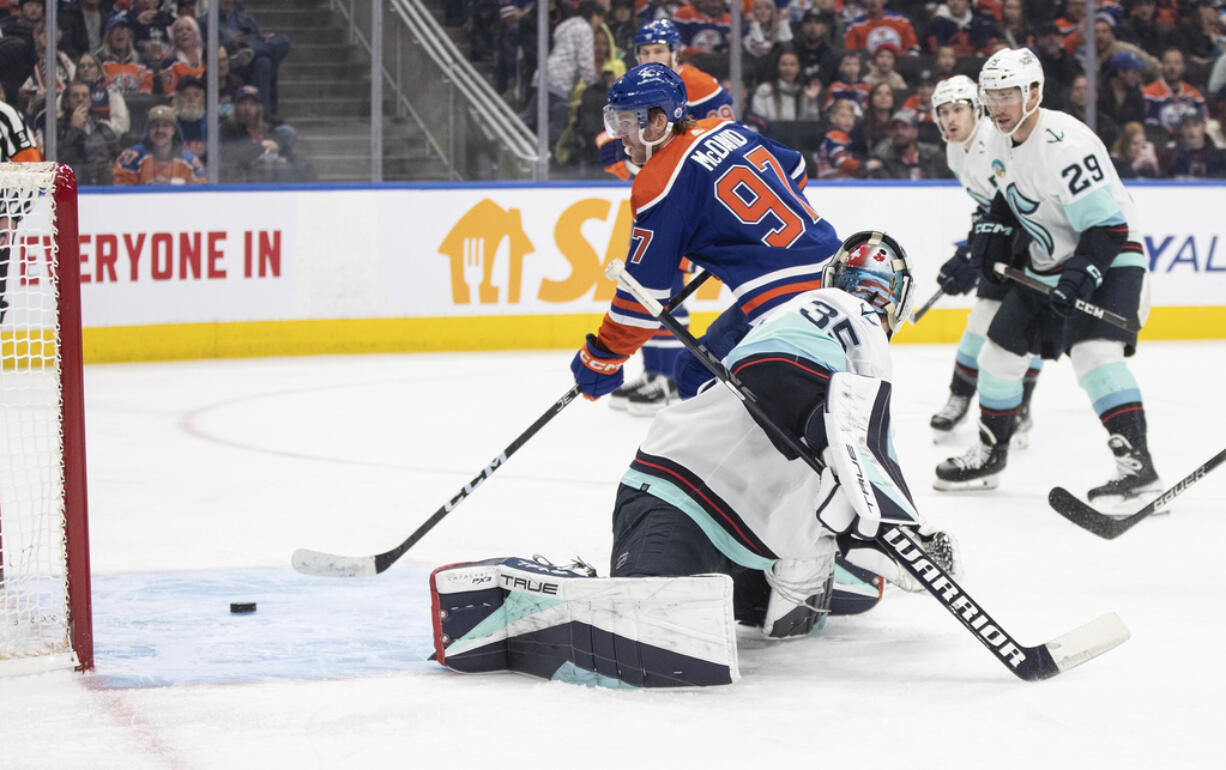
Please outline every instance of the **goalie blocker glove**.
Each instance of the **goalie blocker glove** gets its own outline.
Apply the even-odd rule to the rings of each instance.
[[[585,344],[575,355],[570,366],[576,383],[586,398],[595,400],[618,389],[623,384],[624,378],[623,365],[627,360],[627,356],[614,353],[606,349],[595,335],[588,333]]]

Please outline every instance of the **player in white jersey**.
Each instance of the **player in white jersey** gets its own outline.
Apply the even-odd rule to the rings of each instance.
[[[910,268],[905,253],[891,237],[873,231],[852,235],[822,273],[822,288],[802,293],[772,311],[732,349],[723,361],[779,426],[807,444],[828,466],[821,476],[768,436],[729,389],[717,385],[659,412],[619,488],[614,515],[614,541],[610,565],[614,577],[677,576],[724,572],[736,579],[738,620],[762,627],[772,637],[811,631],[830,602],[830,580],[835,569],[836,535],[854,526],[858,536],[870,539],[877,524],[856,519],[838,481],[839,462],[827,450],[826,423],[833,377],[843,371],[889,383],[892,371],[887,342],[908,312],[911,294]],[[910,496],[893,455],[887,408],[875,426],[886,439],[878,455],[911,514]],[[842,600],[858,612],[871,607],[880,593],[856,601],[835,591],[833,612],[840,614]],[[897,571],[889,563],[873,565],[872,571],[894,579]],[[840,560],[841,568],[855,573],[855,556],[852,565]]]
[[[972,216],[972,225],[986,214],[997,191],[987,154],[985,138],[992,129],[988,118],[982,117],[977,83],[965,75],[957,75],[938,83],[930,100],[941,136],[946,142],[947,165],[977,206]],[[976,299],[958,344],[948,401],[930,420],[937,443],[947,439],[966,414],[976,389],[979,371],[978,357],[986,338],[987,330],[1007,287],[993,282],[978,281],[979,267],[970,260],[969,246],[962,244],[942,267],[937,278],[946,294],[963,294],[977,286]],[[1030,427],[1029,404],[1042,363],[1041,357],[1035,355],[1023,381],[1024,395],[1011,443],[1015,447],[1025,446]],[[1027,238],[1024,233],[1013,247],[1022,249]]]
[[[998,191],[988,212],[972,229],[971,258],[982,267],[983,280],[1002,281],[994,265],[1013,262],[1013,233],[1021,227],[1032,239],[1018,266],[1054,287],[1049,296],[1009,283],[979,357],[980,441],[963,456],[947,459],[936,468],[936,489],[979,489],[996,487],[1007,460],[1008,443],[1023,396],[1022,379],[1034,352],[1051,359],[1068,352],[1077,376],[1109,436],[1108,443],[1117,463],[1117,477],[1088,491],[1088,497],[1110,503],[1153,494],[1161,488],[1147,445],[1147,430],[1140,390],[1124,359],[1136,351],[1136,335],[1074,310],[1076,300],[1088,301],[1130,319],[1143,320],[1149,308],[1143,299],[1148,266],[1137,239],[1135,206],[1116,174],[1104,144],[1087,126],[1070,115],[1040,108],[1044,76],[1038,58],[1028,49],[1005,49],[991,56],[980,73],[980,92],[994,127],[985,134],[985,146]]]

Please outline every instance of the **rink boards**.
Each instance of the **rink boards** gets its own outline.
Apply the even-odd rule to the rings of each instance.
[[[619,183],[486,184],[235,187],[149,192],[116,188],[81,192],[80,253],[86,360],[90,362],[331,353],[517,349],[570,347],[598,322],[614,290],[601,271],[607,260],[625,257],[630,231],[629,186]],[[1226,210],[1226,184],[1148,183],[1129,186],[1141,212],[1140,239],[1151,264],[1153,310],[1142,336],[1151,339],[1200,339],[1226,337],[1226,242],[1226,225],[1210,212]],[[863,228],[884,228],[900,239],[915,263],[921,300],[934,291],[936,270],[965,235],[973,202],[952,182],[811,184],[807,191],[814,208],[844,236]],[[905,329],[900,342],[954,342],[961,332],[970,302],[966,297],[944,299],[920,325]],[[730,292],[714,283],[701,289],[689,304],[699,329],[730,301]]]

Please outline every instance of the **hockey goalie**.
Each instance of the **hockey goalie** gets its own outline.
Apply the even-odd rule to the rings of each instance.
[[[730,388],[715,386],[659,412],[617,490],[609,578],[599,577],[583,563],[560,568],[542,559],[501,558],[439,567],[431,576],[435,654],[440,663],[459,672],[513,670],[552,679],[616,687],[665,687],[727,684],[737,680],[736,623],[756,627],[769,638],[786,639],[819,634],[829,616],[867,611],[879,603],[886,580],[911,591],[919,586],[871,544],[883,524],[911,527],[930,557],[955,572],[955,542],[946,534],[923,527],[892,448],[889,407],[891,369],[888,342],[908,314],[912,284],[910,265],[902,247],[886,233],[866,231],[851,236],[822,272],[822,287],[800,295],[768,314],[723,360],[727,370],[749,391],[771,420],[801,442],[824,466],[820,475],[781,442],[773,442]]]

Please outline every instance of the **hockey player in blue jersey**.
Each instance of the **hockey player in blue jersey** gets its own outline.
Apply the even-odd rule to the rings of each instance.
[[[637,31],[634,40],[636,57],[639,64],[656,62],[669,67],[680,76],[685,86],[687,117],[696,119],[718,117],[734,120],[733,99],[714,77],[690,65],[680,63],[681,36],[674,23],[667,18],[645,22]],[[609,395],[610,407],[649,417],[678,396],[672,374],[681,346],[666,330],[660,329],[642,348],[644,368],[642,377],[619,388]],[[602,165],[607,171],[628,182],[640,169],[627,157],[623,141],[603,130],[596,138]],[[688,320],[688,313],[682,306],[674,316],[685,325]],[[684,275],[679,272],[672,290],[676,294],[684,284]]]
[[[633,220],[626,270],[659,299],[670,297],[683,256],[711,272],[731,290],[736,302],[715,321],[701,340],[712,352],[723,356],[762,315],[802,292],[819,287],[822,266],[841,246],[833,227],[819,216],[804,197],[805,163],[801,154],[735,123],[715,117],[696,121],[686,118],[686,95],[682,79],[667,66],[651,62],[632,69],[611,86],[605,112],[606,129],[625,143],[630,159],[641,167],[630,192]],[[594,400],[622,386],[622,363],[656,333],[659,323],[629,294],[619,289],[598,331],[589,335],[570,365],[584,396]],[[681,354],[675,372],[681,397],[689,397],[710,377],[692,355]]]

